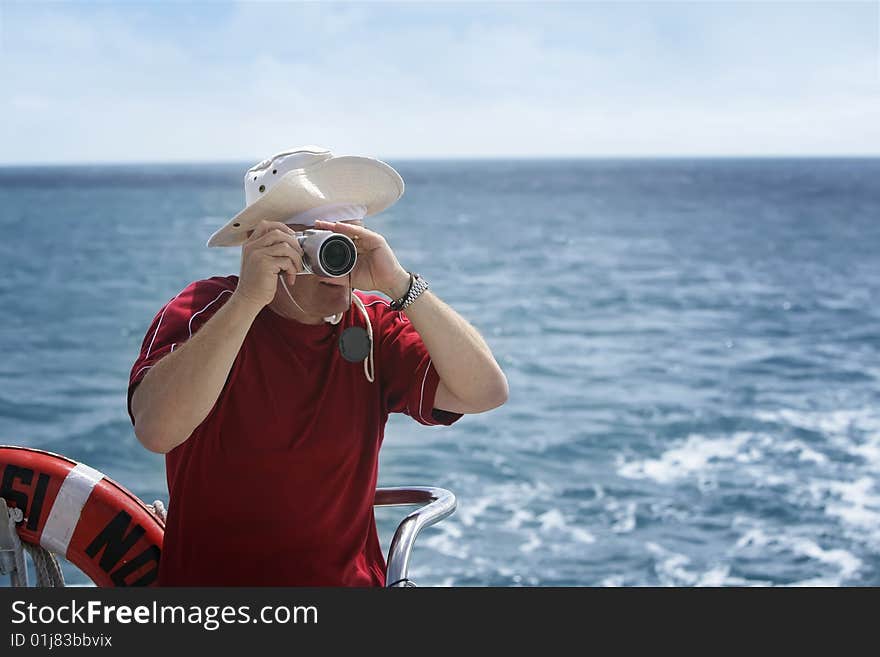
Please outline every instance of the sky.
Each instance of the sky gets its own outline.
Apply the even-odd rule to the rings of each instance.
[[[288,147],[315,143],[336,152],[391,158],[880,155],[880,2],[738,2],[398,3],[180,2],[50,3],[0,1],[0,164],[132,162],[257,161]]]

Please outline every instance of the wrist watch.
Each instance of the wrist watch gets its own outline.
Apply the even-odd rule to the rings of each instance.
[[[390,306],[393,310],[402,311],[409,307],[429,286],[427,282],[417,274],[410,272],[410,285],[406,294],[401,298],[391,302]]]

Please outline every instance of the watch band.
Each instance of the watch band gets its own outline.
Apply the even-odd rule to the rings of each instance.
[[[399,311],[403,303],[406,299],[409,293],[412,288],[414,280],[414,275],[410,273],[409,285],[407,290],[405,294],[401,297],[397,299],[393,299],[390,303],[390,307],[392,310]]]
[[[410,285],[406,295],[397,300],[391,302],[390,306],[393,310],[402,311],[409,307],[423,292],[427,290],[429,286],[427,282],[417,274],[410,272]]]

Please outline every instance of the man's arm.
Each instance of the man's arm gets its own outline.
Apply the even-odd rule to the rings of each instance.
[[[422,339],[440,378],[434,401],[434,408],[459,413],[478,413],[493,409],[506,402],[508,395],[507,379],[495,360],[488,346],[475,328],[429,290],[423,293],[405,312]],[[318,221],[317,228],[346,234],[358,243],[358,266],[353,275],[353,286],[360,289],[379,290],[393,298],[400,298],[408,291],[410,276],[400,265],[384,238],[380,235],[361,226],[347,223],[331,223]]]
[[[488,346],[476,329],[428,289],[404,311],[421,337],[441,380],[435,393],[434,408],[460,413],[478,413],[488,411],[505,403],[508,397],[508,386],[507,379],[495,360]],[[399,298],[407,293],[410,277],[406,275],[398,287],[388,293],[393,298]]]
[[[244,303],[234,292],[229,300],[192,338],[162,359],[148,371],[132,395],[131,407],[135,423],[135,434],[144,446],[151,451],[166,453],[186,440],[211,411],[219,396],[245,337],[256,315],[253,304]]]
[[[226,303],[184,344],[158,361],[146,374],[132,395],[131,406],[136,436],[147,449],[164,454],[184,442],[208,415],[219,397],[236,357],[253,322],[260,310],[273,299],[279,273],[287,275],[290,286],[294,285],[296,271],[302,271],[301,248],[290,228],[275,222],[262,222],[243,248],[241,274],[237,288]]]

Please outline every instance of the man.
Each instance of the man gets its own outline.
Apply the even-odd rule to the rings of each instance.
[[[249,170],[245,180],[247,207],[212,237],[210,245],[242,244],[240,275],[196,281],[171,300],[155,317],[131,373],[128,408],[139,440],[150,450],[165,454],[170,498],[159,583],[165,585],[383,586],[385,564],[378,540],[372,506],[377,479],[378,455],[389,412],[403,412],[425,425],[450,425],[464,414],[485,412],[506,402],[508,382],[479,333],[399,263],[383,236],[363,226],[362,218],[387,207],[403,194],[403,182],[389,165],[369,158],[335,157],[325,149],[306,147],[281,153]],[[346,235],[357,247],[357,264],[349,276],[336,278],[304,273],[304,251],[295,233],[310,228]],[[378,290],[393,299],[394,309],[383,297],[354,290]]]

